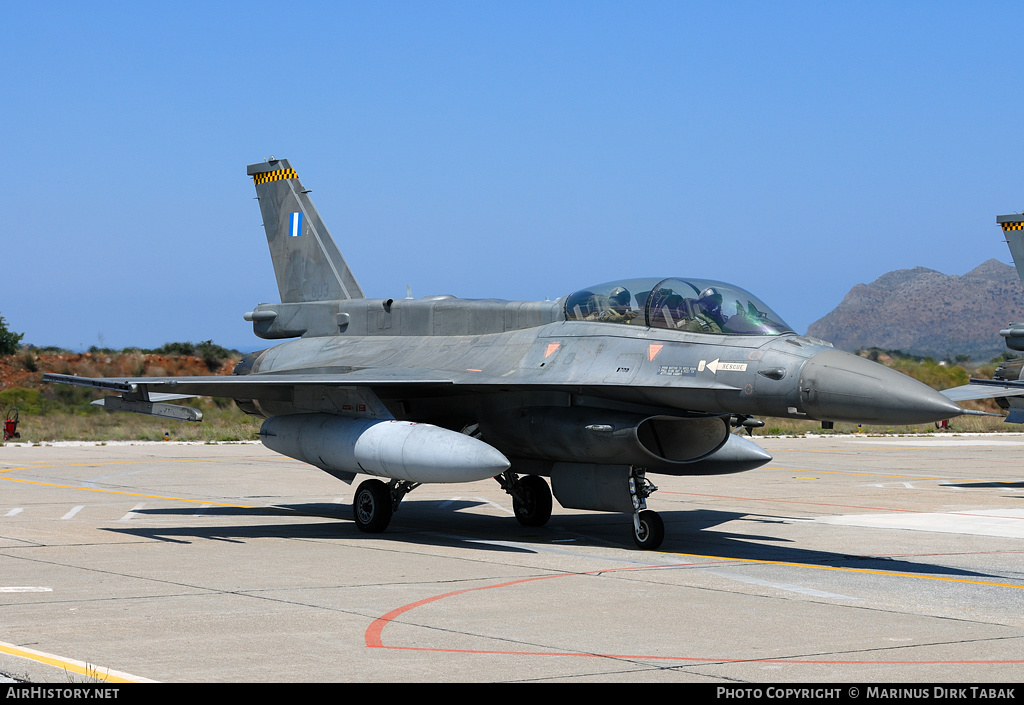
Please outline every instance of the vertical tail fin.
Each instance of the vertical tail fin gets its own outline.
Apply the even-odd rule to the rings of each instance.
[[[282,302],[289,303],[365,298],[361,289],[288,160],[272,158],[266,162],[247,166],[247,174],[253,177]]]
[[[1010,215],[997,216],[997,223],[1001,226],[1022,283],[1024,283],[1024,214],[1012,214]]]

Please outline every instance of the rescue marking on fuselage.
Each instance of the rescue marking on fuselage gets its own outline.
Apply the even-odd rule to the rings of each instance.
[[[715,360],[709,362],[702,359],[698,365],[698,371],[710,370],[714,375],[719,371],[737,371],[744,372],[747,368],[747,363],[735,362],[721,362],[717,357]]]

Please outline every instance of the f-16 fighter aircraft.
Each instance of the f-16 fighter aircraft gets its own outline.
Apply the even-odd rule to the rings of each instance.
[[[247,167],[256,187],[282,302],[264,303],[245,315],[262,339],[294,339],[244,357],[231,377],[85,378],[48,374],[48,381],[90,386],[119,393],[94,402],[109,408],[191,420],[202,418],[197,410],[164,403],[170,399],[201,395],[232,398],[246,413],[265,418],[259,436],[268,448],[317,467],[350,484],[357,474],[376,476],[359,484],[353,500],[354,523],[364,532],[384,532],[404,496],[422,483],[470,482],[493,477],[511,497],[515,515],[522,525],[542,526],[550,519],[553,495],[565,508],[632,513],[635,545],[655,550],[665,537],[663,521],[646,503],[656,488],[648,475],[711,475],[751,470],[772,460],[763,449],[730,429],[763,425],[754,415],[872,424],[925,424],[967,412],[923,383],[818,340],[798,335],[767,304],[743,289],[727,283],[687,277],[633,278],[587,286],[554,301],[465,300],[450,296],[397,299],[366,298],[288,160],[274,158]]]

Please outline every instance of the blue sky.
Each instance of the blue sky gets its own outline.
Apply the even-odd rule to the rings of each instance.
[[[0,58],[3,66],[0,287],[0,315],[31,344],[80,348],[207,340],[247,350],[264,346],[241,314],[278,295],[247,165],[273,155],[291,160],[367,295],[378,297],[448,293],[469,298],[552,299],[588,285],[631,276],[691,276],[732,281],[763,298],[800,332],[835,307],[850,288],[895,269],[921,266],[961,275],[989,258],[1011,261],[994,216],[1024,209],[1023,59],[1015,35],[1024,20],[1024,3],[864,2],[517,2],[214,3],[12,2],[0,4]]]

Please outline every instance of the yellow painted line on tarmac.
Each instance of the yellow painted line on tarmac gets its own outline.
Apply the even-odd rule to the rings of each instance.
[[[772,470],[786,472],[806,473],[840,475],[848,475],[862,477],[876,477],[896,479],[915,480],[953,481],[971,479],[978,481],[977,479],[967,478],[938,477],[923,475],[901,475],[873,472],[841,471],[835,471],[811,469],[804,468],[802,469],[773,466],[769,465],[759,469],[759,471]]]
[[[64,489],[78,490],[151,499],[157,499],[215,506],[249,509],[266,509],[273,512],[272,508],[258,507],[249,505],[214,502],[207,499],[191,499],[98,488],[94,488],[77,485],[70,485],[11,477],[4,477],[0,476],[0,480]],[[135,463],[170,463],[193,462],[222,462],[235,459],[176,459],[174,460],[153,460],[94,462],[67,464],[55,464],[17,467],[0,470],[0,474],[22,470],[37,470],[43,468],[57,468],[87,466],[116,465]]]
[[[153,459],[141,460],[123,460],[113,461],[70,463],[60,463],[24,466],[0,469],[0,474],[17,471],[44,469],[45,468],[62,468],[96,466],[153,463],[154,464],[202,462],[224,462],[228,460],[240,460],[236,458],[229,459],[221,458],[178,458],[180,459],[162,460]]]
[[[28,480],[16,478],[0,478],[7,481],[64,489],[78,490],[110,494],[181,502],[226,507],[250,509],[266,509],[271,512],[272,508],[253,506],[249,505],[214,502],[207,499],[192,499],[169,496],[155,495],[136,492],[121,491],[98,488],[92,488],[75,485],[66,485],[55,483]],[[290,514],[295,512],[287,512]]]
[[[93,680],[111,683],[153,683],[157,681],[129,674],[103,667],[72,659],[63,658],[25,647],[20,647],[0,641],[0,653],[27,659],[62,669],[67,673],[73,673]],[[53,688],[73,688],[74,684],[70,683],[62,686],[54,684]]]
[[[711,559],[737,563],[747,563],[806,568],[875,575],[887,577],[902,577],[915,579],[928,580],[1018,589],[1024,589],[1024,584],[1018,584],[939,576],[860,568],[854,568],[770,560],[746,558],[738,558],[664,551],[664,555],[676,555],[691,558]]]
[[[191,499],[173,496],[166,496],[127,491],[71,485],[3,476],[3,473],[21,470],[32,470],[44,468],[57,468],[83,466],[116,465],[134,463],[170,463],[193,462],[222,462],[240,460],[236,458],[222,458],[220,459],[186,459],[95,462],[68,464],[57,464],[17,467],[0,470],[0,480],[55,488],[86,491],[106,494],[127,496],[221,507],[239,508],[295,516],[307,516],[332,519],[336,517],[297,511],[273,507],[217,502],[206,499]]]

